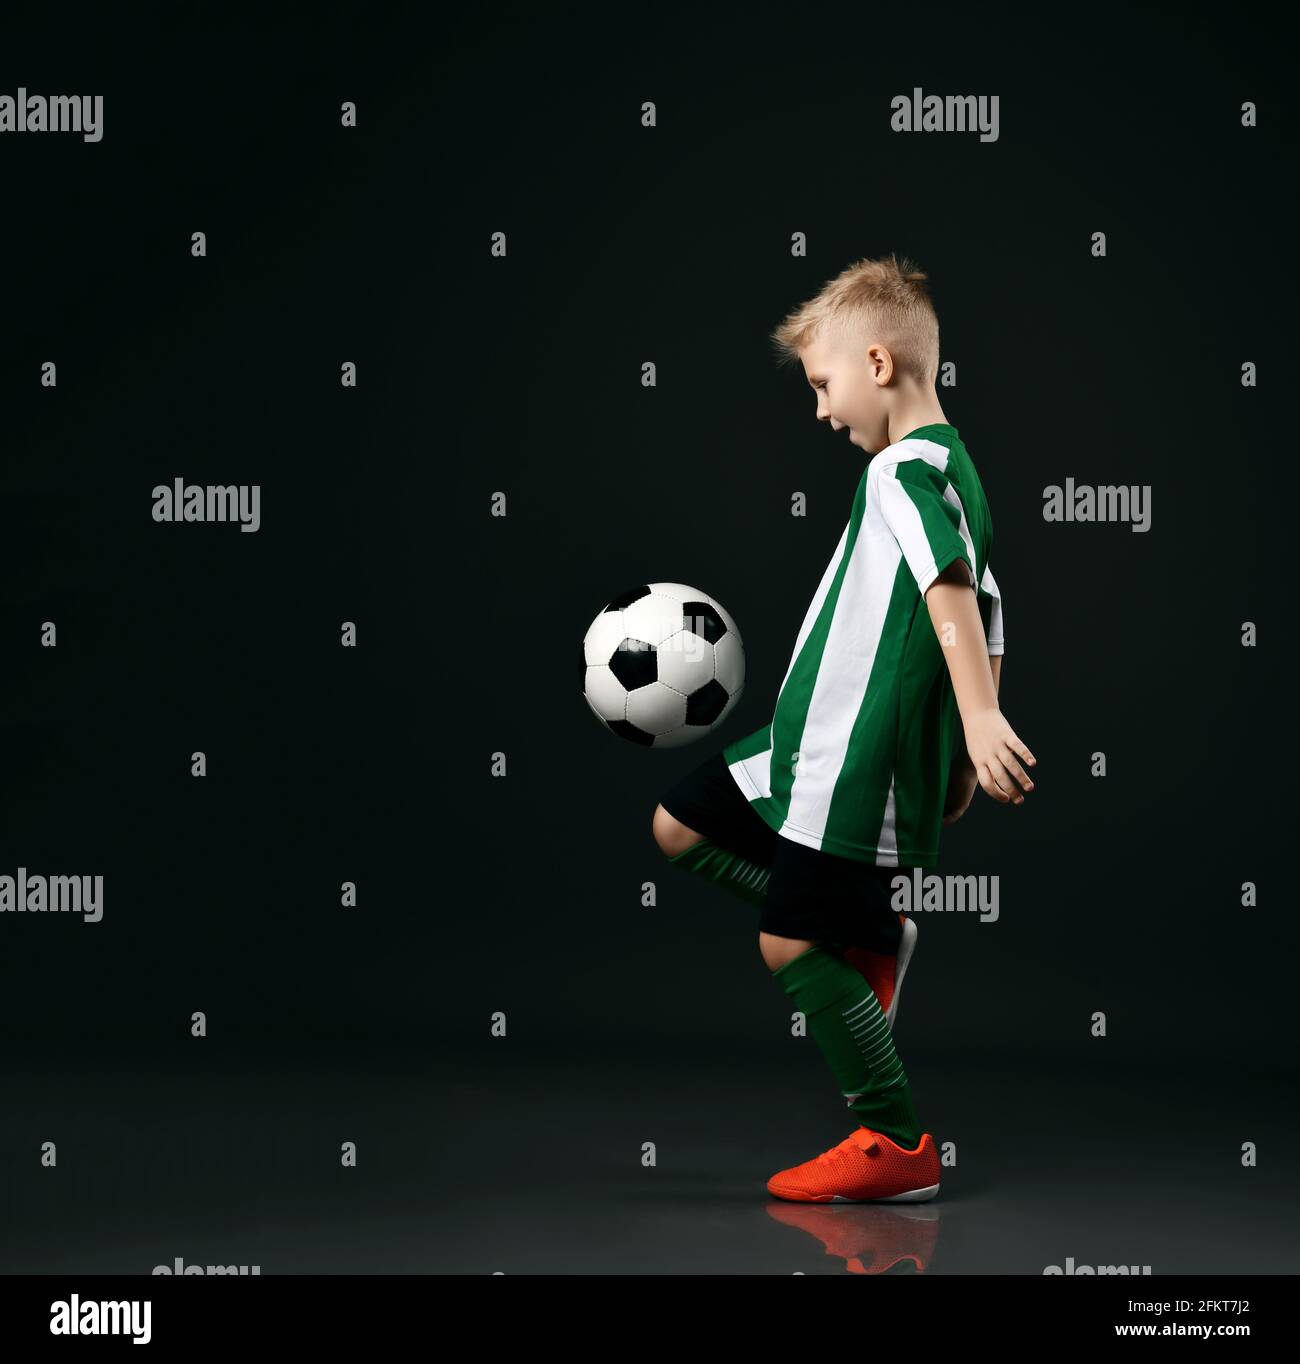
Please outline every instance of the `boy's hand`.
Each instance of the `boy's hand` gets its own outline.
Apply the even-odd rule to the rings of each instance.
[[[1036,765],[1036,759],[1011,728],[999,709],[992,707],[977,713],[965,727],[966,749],[980,785],[988,795],[1002,803],[1023,804],[1025,792],[1032,790],[1034,785],[1021,764]]]
[[[977,773],[965,755],[951,765],[942,822],[944,826],[953,823],[964,814],[979,783]]]

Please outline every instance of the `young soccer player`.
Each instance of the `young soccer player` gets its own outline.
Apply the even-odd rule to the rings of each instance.
[[[1000,803],[1022,804],[1036,760],[1002,715],[997,701],[1004,644],[1001,594],[989,566],[992,529],[988,503],[970,456],[938,401],[939,327],[923,273],[893,255],[852,265],[782,323],[773,336],[782,362],[799,359],[817,396],[817,417],[868,457],[847,522],[803,620],[769,725],[725,747],[664,795],[651,824],[658,846],[677,865],[701,873],[761,907],[758,946],[766,964],[802,1014],[859,1125],[841,1144],[768,1180],[771,1195],[797,1201],[923,1201],[939,1191],[939,1160],[931,1134],[922,1132],[890,1031],[916,925],[890,908],[891,878],[937,865],[940,826],[961,817],[978,786]]]

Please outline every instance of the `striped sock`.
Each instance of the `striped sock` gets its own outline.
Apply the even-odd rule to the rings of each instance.
[[[922,1136],[905,1072],[896,1053],[889,1028],[872,989],[843,957],[817,945],[772,973],[806,1017],[810,1031],[834,1073],[848,1106],[862,1125],[886,1135],[905,1149],[914,1149]]]
[[[670,859],[673,864],[701,874],[752,903],[764,905],[771,870],[727,850],[705,838]]]

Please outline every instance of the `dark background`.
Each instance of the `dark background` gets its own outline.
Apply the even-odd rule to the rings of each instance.
[[[0,30],[0,93],[103,93],[105,136],[0,135],[0,412],[0,873],[104,875],[104,920],[16,913],[0,921],[0,1038],[8,1073],[0,1165],[12,1221],[0,1269],[147,1269],[178,1256],[262,1263],[262,1271],[825,1270],[742,1235],[770,1173],[838,1142],[850,1129],[821,1056],[788,1036],[788,1002],[762,966],[750,909],[668,866],[649,835],[656,800],[688,768],[767,721],[801,618],[847,517],[863,454],[827,429],[800,370],[777,370],[768,336],[781,317],[856,259],[899,251],[927,270],[956,387],[938,392],[988,491],[1008,631],[1001,706],[1040,761],[1022,809],[976,800],[943,838],[939,871],[999,877],[1001,920],[925,914],[896,1038],[926,1128],[962,1151],[935,1209],[981,1206],[990,1238],[1010,1192],[1043,1184],[1012,1231],[916,1267],[1037,1272],[1068,1255],[1191,1269],[1298,1266],[1258,1231],[1294,1197],[1294,895],[1283,868],[1294,742],[1280,578],[1289,517],[1292,141],[1287,46],[1253,7],[1092,11],[1061,27],[1040,10],[800,8],[434,11],[339,7],[256,20],[192,6]],[[687,750],[645,753],[601,729],[575,687],[580,639],[603,604],[629,585],[661,579],[700,586],[737,618],[749,660],[745,695],[717,734]],[[153,523],[151,488],[186,483],[261,483],[262,529]],[[1044,522],[1043,487],[1065,482],[1151,484],[1152,528]],[[890,131],[890,98],[923,92],[1000,96],[1000,137]],[[1096,1214],[1095,1194],[1167,1181],[1160,1214]],[[1188,1237],[1191,1204],[1243,1220]],[[1055,1241],[1072,1205],[1098,1222]],[[358,1170],[337,1168],[343,1140],[360,1143]],[[1261,1143],[1260,1169],[1239,1169],[1243,1141]]]

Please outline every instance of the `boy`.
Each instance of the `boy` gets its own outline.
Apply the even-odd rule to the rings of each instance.
[[[765,963],[802,1013],[860,1126],[835,1148],[769,1179],[770,1194],[795,1201],[923,1201],[939,1191],[939,1162],[931,1133],[922,1133],[890,1030],[916,925],[889,909],[890,879],[937,863],[939,827],[961,816],[978,785],[998,802],[1020,804],[1033,785],[1022,765],[1037,763],[997,708],[1003,637],[1001,594],[989,567],[991,520],[982,486],[956,429],[947,423],[935,390],[939,359],[939,323],[920,271],[892,256],[854,264],[788,317],[772,336],[783,362],[798,357],[817,396],[817,416],[872,458],[859,482],[847,523],[802,623],[770,725],[724,748],[665,795],[651,825],[659,847],[674,863],[704,874],[761,906],[759,945]]]

